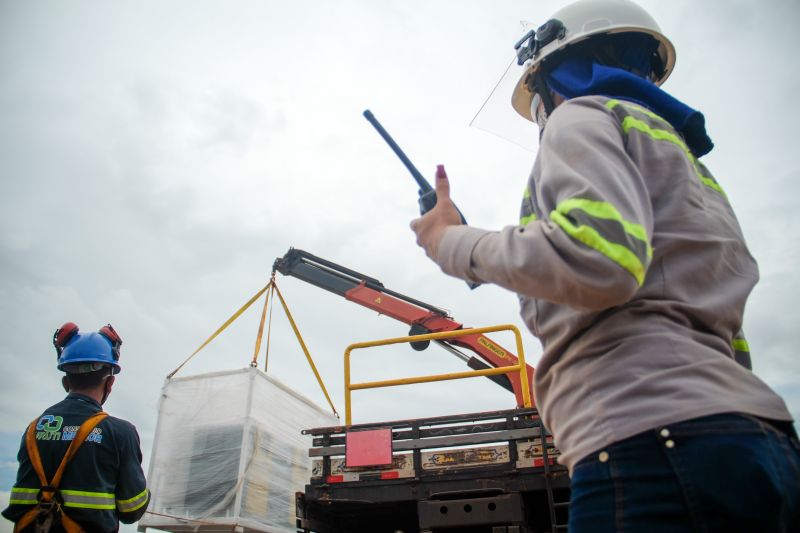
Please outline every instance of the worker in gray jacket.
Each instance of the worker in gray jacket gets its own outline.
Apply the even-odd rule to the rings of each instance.
[[[800,532],[800,446],[785,402],[749,369],[746,340],[741,336],[743,309],[759,274],[723,187],[698,159],[712,149],[702,115],[660,89],[675,64],[675,49],[646,11],[626,0],[582,0],[566,7],[516,45],[523,73],[511,99],[514,110],[540,127],[540,148],[523,197],[520,223],[495,232],[461,225],[444,174],[436,179],[437,207],[411,223],[419,244],[445,273],[474,282],[493,283],[518,293],[524,322],[542,342],[544,351],[533,380],[537,403],[571,473],[570,531],[719,531]]]

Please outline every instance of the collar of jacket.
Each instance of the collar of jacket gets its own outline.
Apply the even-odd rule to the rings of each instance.
[[[94,399],[86,395],[72,392],[68,394],[66,400],[72,400],[83,401],[92,405],[96,407],[100,410],[102,410],[102,405]]]
[[[572,57],[566,59],[548,73],[547,81],[550,88],[567,99],[583,96],[598,95],[630,101],[646,107],[666,120],[683,136],[689,148],[696,157],[700,157],[710,152],[714,146],[705,129],[705,122],[702,114],[670,95],[648,80],[619,68],[606,66],[586,57]]]

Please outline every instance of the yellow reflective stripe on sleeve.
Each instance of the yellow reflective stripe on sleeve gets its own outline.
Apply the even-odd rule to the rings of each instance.
[[[746,352],[750,353],[749,344],[745,339],[741,338],[733,339],[732,345],[735,351]]]
[[[148,502],[149,495],[149,491],[146,489],[130,499],[122,500],[116,500],[116,505],[119,512],[132,512],[139,509]]]
[[[645,266],[639,256],[624,245],[609,241],[594,228],[584,224],[576,225],[566,216],[572,209],[580,209],[593,217],[615,221],[625,229],[626,233],[643,242],[646,248],[646,254],[648,258],[652,256],[652,249],[644,229],[641,225],[636,224],[625,221],[613,206],[605,202],[600,202],[582,199],[569,199],[559,204],[556,209],[551,212],[550,217],[560,228],[573,238],[604,255],[633,275],[639,285],[643,285],[645,274]]]
[[[588,226],[575,226],[563,215],[554,210],[551,214],[551,219],[555,222],[568,234],[577,240],[598,251],[630,272],[635,278],[640,286],[644,283],[644,267],[636,255],[628,249],[622,245],[610,242],[606,240],[594,229]]]
[[[520,218],[519,225],[523,226],[526,225],[531,222],[537,220],[537,216],[535,214],[531,214]]]
[[[40,489],[22,488],[15,487],[11,489],[11,494],[9,500],[9,504],[33,505],[37,503],[36,497]]]
[[[105,510],[111,510],[115,509],[114,499],[114,495],[110,493],[105,493],[82,491],[63,489],[60,491],[63,498],[65,507]]]
[[[532,194],[529,186],[526,186],[526,187],[523,194],[523,199],[525,199],[526,200],[530,198]]]
[[[564,214],[574,209],[580,209],[595,218],[617,221],[623,227],[626,233],[646,244],[647,258],[652,258],[652,247],[649,241],[646,230],[642,225],[625,220],[614,206],[607,202],[598,201],[576,198],[571,198],[558,204],[556,210]]]

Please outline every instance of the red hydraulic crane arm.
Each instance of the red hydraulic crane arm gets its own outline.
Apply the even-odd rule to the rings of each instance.
[[[344,297],[348,300],[411,326],[410,335],[450,331],[461,329],[463,325],[451,319],[446,311],[426,303],[387,289],[377,280],[297,249],[290,249],[285,256],[275,261],[274,270],[297,278]],[[486,363],[492,367],[512,366],[518,363],[516,355],[480,333],[439,342],[445,349],[462,359],[473,369],[489,368]],[[504,375],[490,376],[492,380],[514,393],[519,407],[524,406],[520,380],[517,372]],[[462,354],[455,346],[470,350],[484,361]],[[415,350],[424,350],[430,343],[410,343]],[[532,385],[534,368],[527,365],[528,380]]]

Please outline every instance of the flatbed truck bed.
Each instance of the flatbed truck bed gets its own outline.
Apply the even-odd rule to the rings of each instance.
[[[296,495],[297,531],[304,533],[437,533],[441,532],[538,533],[566,531],[569,490],[569,480],[566,468],[556,463],[558,453],[535,408],[517,408],[507,410],[313,429],[303,431],[313,437],[313,447],[308,451],[313,460],[312,476],[304,491]],[[383,465],[363,465],[364,457],[384,454]]]

